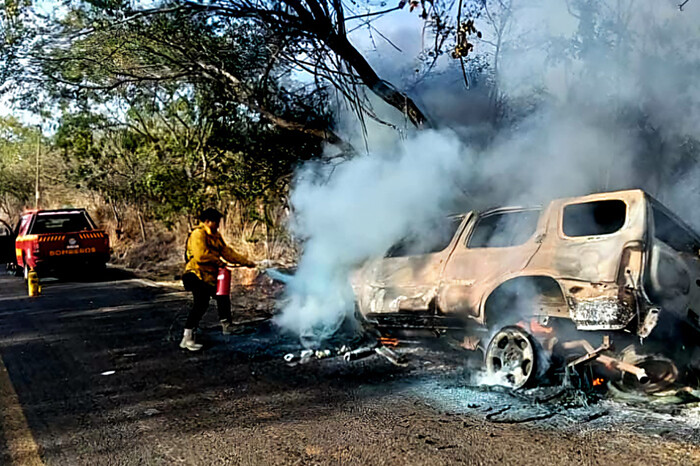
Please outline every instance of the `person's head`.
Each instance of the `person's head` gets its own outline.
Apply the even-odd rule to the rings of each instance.
[[[217,231],[220,225],[220,222],[223,216],[219,211],[213,208],[206,208],[200,215],[200,221],[210,229],[214,233]]]

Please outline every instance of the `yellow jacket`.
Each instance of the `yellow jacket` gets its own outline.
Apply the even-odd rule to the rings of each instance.
[[[213,233],[206,225],[201,224],[193,230],[187,242],[186,256],[187,262],[185,269],[185,273],[193,273],[199,278],[208,284],[216,286],[218,270],[221,265],[223,265],[222,259],[230,263],[248,266],[254,266],[255,264],[247,258],[227,246],[219,232]]]

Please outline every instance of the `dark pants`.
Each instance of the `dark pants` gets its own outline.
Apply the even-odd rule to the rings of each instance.
[[[188,315],[185,326],[186,329],[195,329],[208,308],[210,299],[214,297],[217,303],[217,307],[220,320],[230,322],[232,318],[230,296],[217,296],[215,287],[206,283],[200,279],[193,273],[186,273],[182,279],[186,290],[192,292],[193,296],[193,305]]]

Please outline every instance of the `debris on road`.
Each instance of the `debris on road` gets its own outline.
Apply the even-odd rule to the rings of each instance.
[[[366,358],[375,355],[381,356],[393,364],[399,366],[406,366],[405,358],[389,348],[377,341],[376,343],[353,349],[346,345],[334,350],[328,349],[314,351],[309,349],[301,351],[300,353],[288,353],[284,355],[283,360],[289,364],[303,364],[308,362],[313,359],[320,360],[335,357],[342,357],[345,362],[350,362]]]

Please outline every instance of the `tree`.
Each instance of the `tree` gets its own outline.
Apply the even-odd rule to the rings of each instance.
[[[366,13],[347,13],[348,7],[338,0],[226,0],[211,2],[172,0],[152,9],[141,10],[123,6],[84,3],[75,8],[63,23],[60,39],[47,42],[43,47],[66,52],[72,48],[66,44],[103,42],[105,37],[114,43],[129,34],[134,40],[126,47],[133,50],[138,44],[137,36],[152,45],[141,52],[160,54],[161,64],[166,65],[179,77],[197,75],[227,83],[232,95],[270,121],[288,129],[312,130],[332,143],[349,150],[332,131],[309,128],[298,122],[283,120],[243,90],[248,82],[219,57],[236,53],[235,41],[213,41],[212,32],[218,39],[249,34],[265,45],[266,54],[257,58],[267,60],[264,77],[280,73],[310,72],[315,81],[314,86],[324,88],[329,83],[339,92],[360,117],[376,117],[362,89],[368,89],[385,102],[398,110],[418,128],[429,124],[427,116],[407,94],[380,77],[361,52],[353,45],[348,36],[349,32],[363,26],[371,28],[370,21],[406,6],[405,0],[392,8],[380,8],[381,3],[368,0],[357,7],[367,9]],[[148,72],[141,67],[121,71],[120,66],[102,66],[102,61],[85,54],[71,56],[75,68],[97,67],[114,78],[109,86],[146,79],[167,79],[174,76]],[[435,49],[440,50],[454,28],[442,19],[448,17],[449,9],[440,7],[443,2],[423,0],[423,15],[436,33]],[[86,83],[68,79],[63,84],[81,85],[85,89]],[[37,54],[33,57],[45,63],[47,57]],[[203,31],[208,40],[200,40],[196,35]],[[57,65],[59,57],[51,57]],[[412,2],[412,11],[419,2]],[[181,40],[188,32],[189,38]]]
[[[99,193],[113,206],[132,206],[137,209],[141,225],[146,217],[152,216],[169,224],[175,223],[183,213],[192,217],[206,205],[220,204],[223,209],[233,201],[239,202],[245,212],[243,221],[255,216],[253,206],[280,204],[283,200],[292,171],[301,160],[318,157],[322,152],[320,139],[306,133],[260,123],[259,118],[237,104],[222,98],[221,86],[214,82],[202,82],[195,87],[181,84],[154,84],[120,92],[119,97],[126,107],[122,115],[103,114],[93,108],[64,114],[54,141],[68,162],[72,181]],[[313,113],[314,104],[308,100],[308,112]],[[310,114],[299,116],[308,119],[314,118]]]
[[[316,76],[330,81],[359,109],[364,106],[357,94],[357,84],[361,83],[385,102],[403,113],[415,126],[422,127],[428,123],[427,117],[410,97],[379,76],[363,55],[349,40],[347,24],[369,16],[382,15],[403,7],[407,3],[403,0],[397,7],[351,16],[346,15],[346,6],[339,0],[227,0],[203,1],[177,0],[156,9],[127,13],[127,19],[163,13],[175,10],[185,12],[193,17],[203,15],[216,22],[223,18],[253,23],[258,30],[264,30],[272,39],[273,59],[310,71]]]
[[[35,61],[40,63],[42,80],[37,85],[50,88],[55,95],[69,101],[77,99],[84,106],[107,101],[114,90],[186,83],[198,87],[213,82],[226,97],[282,129],[302,132],[337,146],[344,153],[353,153],[354,149],[334,133],[328,119],[303,119],[309,115],[307,102],[313,102],[321,113],[326,103],[315,97],[324,91],[289,79],[289,70],[279,69],[270,50],[271,37],[267,31],[249,23],[226,18],[213,19],[204,14],[188,15],[179,10],[157,15],[150,15],[108,25],[105,29],[93,30],[80,34],[66,46],[54,43],[49,54],[34,54]],[[69,29],[84,31],[88,24],[107,22],[103,12],[75,10],[64,22]]]
[[[0,96],[5,89],[6,85],[18,71],[17,65],[23,43],[27,35],[27,31],[22,20],[23,12],[28,5],[20,0],[0,0]]]
[[[14,218],[17,210],[29,204],[33,195],[32,168],[30,160],[34,160],[38,131],[23,127],[15,118],[1,118],[0,123],[0,212],[8,218]]]
[[[0,213],[13,220],[23,208],[33,207],[35,190],[37,149],[41,153],[41,182],[42,202],[46,201],[49,193],[53,203],[57,204],[66,199],[65,180],[64,176],[65,168],[60,159],[51,148],[49,142],[38,127],[23,124],[14,117],[0,117]]]

